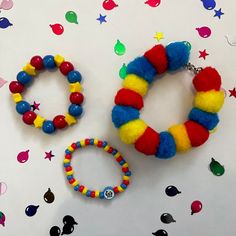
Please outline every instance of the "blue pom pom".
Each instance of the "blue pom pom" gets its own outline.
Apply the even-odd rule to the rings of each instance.
[[[166,52],[168,60],[168,70],[173,71],[177,70],[184,66],[188,63],[190,51],[188,46],[183,42],[175,42],[166,46]]]
[[[82,78],[82,77],[79,71],[73,70],[69,72],[67,76],[67,78],[69,82],[70,83],[81,82]]]
[[[52,121],[47,120],[47,121],[44,122],[42,128],[42,129],[45,133],[50,134],[54,132],[55,130],[55,128]]]
[[[86,196],[89,197],[90,197],[91,191],[89,189],[86,193]]]
[[[55,58],[51,55],[48,55],[44,57],[43,60],[44,67],[47,69],[54,69],[56,66],[54,59]]]
[[[135,74],[145,79],[148,83],[152,83],[154,77],[157,73],[157,71],[155,69],[149,62],[145,57],[139,57],[137,58],[128,64],[127,69],[127,74]]]
[[[131,107],[125,106],[115,105],[112,111],[112,120],[116,128],[118,128],[122,125],[132,120],[138,119],[139,117],[139,111],[136,109]]]
[[[176,147],[175,142],[173,137],[169,132],[165,131],[160,133],[160,144],[158,148],[157,153],[155,154],[158,158],[163,159],[167,159],[173,157],[176,153]]]
[[[104,149],[106,147],[108,143],[105,141],[103,141],[102,146]]]
[[[206,112],[196,108],[194,108],[190,111],[189,115],[189,119],[194,121],[200,124],[206,128],[206,129],[210,130],[214,129],[217,125],[219,121],[219,117],[218,117],[217,113],[212,113]]]
[[[16,109],[19,114],[24,114],[26,112],[31,110],[31,107],[29,103],[25,101],[20,101],[20,102],[16,104]]]
[[[17,74],[17,78],[18,82],[19,82],[24,85],[30,82],[32,78],[32,76],[31,76],[24,71],[22,71]]]
[[[80,105],[72,104],[70,105],[68,110],[70,115],[77,117],[81,115],[83,110],[81,106]]]

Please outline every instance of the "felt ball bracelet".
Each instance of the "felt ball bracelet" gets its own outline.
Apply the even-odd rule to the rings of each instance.
[[[97,139],[87,138],[88,139],[81,140],[75,143],[73,143],[65,150],[64,163],[64,169],[69,183],[75,191],[76,191],[90,198],[95,198],[111,200],[112,199],[119,193],[124,192],[127,187],[129,184],[131,173],[129,169],[128,163],[124,160],[122,156],[117,150],[112,147],[105,141],[101,141]],[[102,149],[106,152],[112,155],[119,164],[121,166],[123,175],[122,179],[122,183],[118,186],[114,186],[114,187],[109,186],[105,187],[102,191],[98,190],[90,190],[79,182],[79,180],[74,179],[74,172],[72,166],[71,167],[72,153],[77,149],[79,149],[88,146],[94,146]]]
[[[29,125],[33,125],[37,128],[42,128],[43,132],[49,134],[54,133],[56,129],[62,129],[75,123],[76,123],[76,118],[82,114],[82,109],[81,105],[84,98],[81,92],[82,88],[80,83],[82,78],[80,72],[74,69],[74,66],[70,62],[66,61],[62,56],[58,55],[54,56],[48,55],[44,57],[39,56],[35,56],[31,58],[30,63],[27,63],[25,67],[17,75],[17,80],[10,83],[9,88],[12,94],[14,102],[16,103],[16,111],[22,115],[22,119],[25,124]],[[30,84],[32,78],[36,76],[38,71],[45,69],[52,70],[58,67],[62,74],[66,76],[69,83],[70,95],[69,99],[71,103],[68,109],[68,111],[65,115],[59,115],[55,116],[53,120],[49,120],[44,118],[37,114],[33,111],[31,105],[27,101],[23,100],[22,93],[25,90],[26,86]]]
[[[174,42],[165,47],[160,44],[147,51],[144,55],[135,59],[127,65],[127,75],[123,82],[123,87],[117,93],[115,97],[115,105],[112,111],[112,120],[115,126],[119,131],[119,135],[122,141],[127,144],[134,144],[137,151],[149,155],[153,155],[159,158],[164,159],[171,158],[178,152],[184,152],[188,150],[192,147],[198,147],[206,142],[210,134],[216,127],[219,121],[217,113],[223,105],[224,101],[224,92],[221,88],[221,77],[214,67],[195,68],[192,64],[188,63],[190,51],[189,43],[183,42]],[[143,100],[144,95],[147,93],[149,85],[152,83],[155,76],[168,71],[173,72],[184,67],[193,71],[195,75],[192,82],[196,92],[194,100],[194,106],[190,112],[187,121],[182,124],[172,125],[168,130],[159,133],[147,125],[140,117],[140,111],[144,105]]]

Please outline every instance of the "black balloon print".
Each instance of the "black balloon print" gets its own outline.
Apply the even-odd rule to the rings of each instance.
[[[173,218],[171,214],[167,213],[163,213],[160,218],[160,219],[163,223],[168,224],[174,222],[176,222]]]
[[[74,219],[72,216],[68,215],[66,215],[65,217],[64,215],[63,222],[65,224],[74,225],[78,225],[78,224]]]
[[[61,235],[63,235],[67,234],[67,235],[72,233],[74,230],[74,226],[70,224],[66,224],[63,226],[63,230]]]
[[[168,234],[165,230],[161,229],[159,230],[155,231],[157,232],[152,233],[153,235],[158,236],[168,236]]]
[[[165,192],[167,195],[171,197],[176,196],[176,195],[181,193],[175,186],[169,185],[171,186],[166,187]]]
[[[48,188],[48,190],[44,195],[44,199],[46,203],[52,203],[54,201],[55,197],[53,193],[52,193],[50,188]]]
[[[50,230],[49,234],[50,232],[50,236],[60,236],[61,232],[60,228],[57,226],[53,226]]]

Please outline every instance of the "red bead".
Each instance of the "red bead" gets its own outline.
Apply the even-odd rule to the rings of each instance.
[[[72,157],[72,155],[70,154],[66,154],[65,157],[67,159],[71,159]]]
[[[73,149],[77,149],[77,147],[76,143],[72,143],[71,146]]]
[[[35,112],[31,111],[28,111],[24,113],[22,117],[24,123],[29,125],[33,124],[34,120],[36,119],[37,115]]]
[[[79,192],[82,192],[83,191],[85,187],[82,185],[80,185],[79,190]]]
[[[102,141],[98,141],[98,142],[97,146],[100,147],[102,147],[103,143]]]
[[[127,180],[123,180],[123,185],[124,183],[127,187],[129,185],[129,181]]]
[[[90,139],[85,139],[85,145],[89,145],[90,143]]]
[[[83,102],[84,98],[83,94],[78,92],[74,92],[70,94],[70,100],[72,104],[76,104],[79,105]]]
[[[74,70],[74,66],[69,62],[66,61],[62,63],[59,68],[60,68],[61,73],[65,75],[67,75],[70,71]]]
[[[67,168],[66,166],[65,171],[68,172],[72,170],[72,167],[70,166],[68,167]]]
[[[111,147],[110,147],[107,152],[110,153],[114,152],[113,151],[113,148]]]
[[[35,56],[31,58],[30,64],[33,66],[38,70],[40,70],[44,68],[43,61],[43,59],[39,56]]]
[[[114,187],[113,189],[114,193],[119,193],[118,187]]]
[[[120,156],[117,158],[116,159],[117,162],[121,162],[123,160],[122,156]]]
[[[9,89],[11,92],[12,93],[22,93],[24,89],[24,85],[23,85],[17,81],[12,81],[9,85]]]
[[[63,115],[59,115],[57,116],[53,119],[53,123],[55,127],[56,128],[61,129],[66,127],[67,125],[67,121],[66,123],[65,118]]]
[[[91,195],[90,193],[91,198],[95,198],[95,191],[91,191]]]
[[[125,173],[129,171],[129,168],[127,167],[123,167],[122,169],[122,173],[123,172]]]
[[[69,180],[69,182],[71,185],[74,181],[75,183],[75,179],[73,178]]]

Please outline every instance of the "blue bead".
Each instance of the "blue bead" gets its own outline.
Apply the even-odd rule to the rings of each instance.
[[[54,59],[55,58],[51,55],[48,55],[44,57],[43,60],[44,67],[47,69],[54,69],[56,66]]]
[[[128,187],[123,183],[122,182],[121,186],[124,190],[125,189]]]
[[[69,167],[70,165],[70,163],[64,163],[64,167]]]
[[[79,71],[73,70],[69,72],[67,76],[67,78],[69,82],[70,83],[81,82],[82,77]]]
[[[115,149],[112,151],[112,155],[115,156],[118,151]]]
[[[129,171],[125,173],[125,176],[131,176],[131,172]]]
[[[90,145],[93,145],[94,143],[94,139],[90,139]]]
[[[66,177],[68,178],[66,179],[71,180],[73,177],[73,175],[70,175]]]
[[[152,82],[154,77],[157,73],[156,69],[155,69],[149,61],[144,57],[138,57],[127,65],[127,69],[126,73],[129,74],[134,74],[138,75],[138,76],[143,78],[149,83],[151,83]]]
[[[104,192],[100,192],[99,194],[99,198],[102,199],[104,199]]]
[[[66,154],[71,154],[71,150],[70,152],[67,148],[65,151]]]
[[[139,110],[136,109],[132,107],[119,105],[115,105],[112,111],[112,121],[114,124],[116,128],[118,128],[124,124],[132,120],[138,119],[139,117]]]
[[[80,186],[78,185],[77,184],[74,188],[75,191],[78,191]]]
[[[86,193],[86,196],[89,197],[90,197],[91,191],[89,189]]]
[[[70,115],[77,117],[81,115],[83,110],[81,106],[80,105],[72,104],[70,105],[68,110]]]
[[[119,163],[121,166],[126,163],[124,160],[120,161]]]
[[[17,74],[17,78],[18,82],[19,82],[24,85],[30,82],[32,78],[32,76],[28,74],[24,71],[22,71]]]
[[[217,114],[218,113],[212,113],[206,112],[196,108],[194,108],[190,111],[189,115],[189,119],[194,121],[200,124],[206,128],[206,129],[211,130],[215,128],[219,122],[219,118]]]
[[[103,148],[107,146],[107,144],[108,144],[105,140],[102,145]]]
[[[161,159],[168,159],[172,157],[176,154],[176,145],[173,137],[169,132],[165,131],[160,133],[160,143],[156,154],[154,155]]]
[[[19,114],[24,114],[26,112],[31,110],[31,107],[29,103],[25,101],[20,101],[20,102],[16,104],[16,109]]]
[[[77,143],[76,141],[76,145],[79,149],[81,146],[81,145],[79,141]]]
[[[55,128],[52,121],[47,120],[45,121],[44,122],[42,128],[42,129],[45,133],[50,134],[54,132],[55,130]]]

